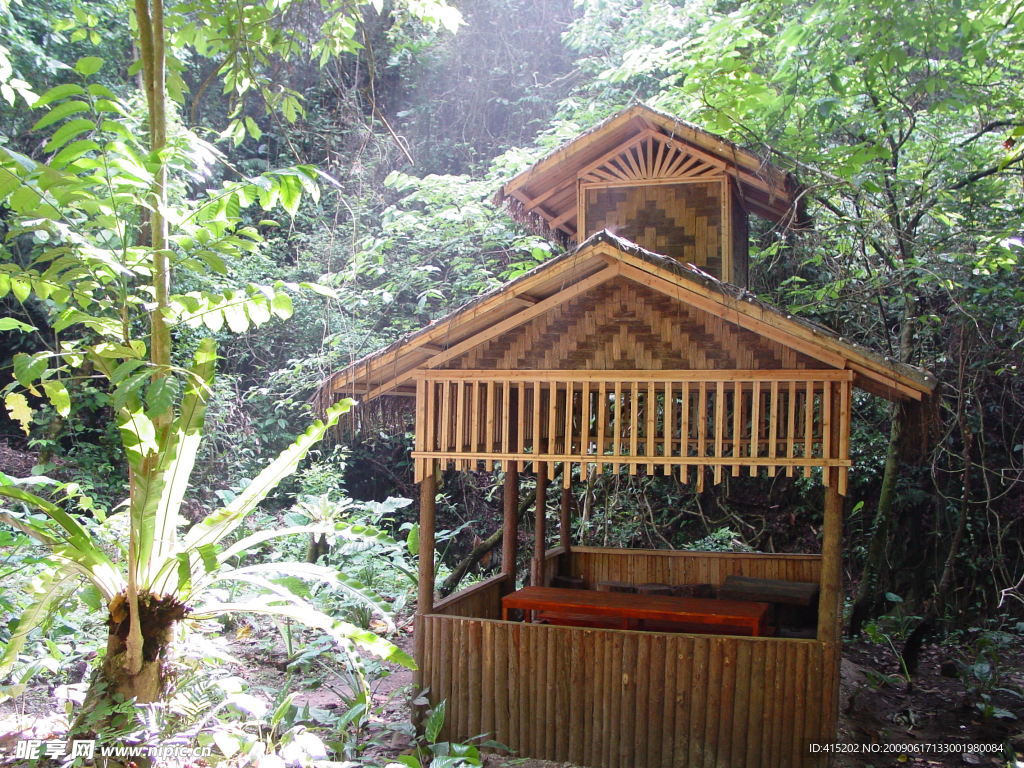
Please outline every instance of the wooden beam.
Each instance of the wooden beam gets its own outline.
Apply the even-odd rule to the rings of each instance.
[[[585,381],[596,382],[699,381],[754,382],[787,381],[840,382],[853,380],[854,372],[842,369],[680,369],[632,370],[620,369],[536,370],[440,369],[432,368],[418,370],[414,374],[427,380],[470,381],[490,380],[571,382],[575,384]]]

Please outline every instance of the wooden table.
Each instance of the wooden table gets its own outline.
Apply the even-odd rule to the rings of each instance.
[[[713,632],[759,636],[765,634],[767,617],[770,607],[768,603],[758,602],[634,594],[532,586],[528,586],[502,598],[502,619],[507,620],[510,609],[518,609],[530,613],[540,612],[549,616],[592,617],[600,621],[616,620],[619,626],[626,629],[667,627],[676,631]]]

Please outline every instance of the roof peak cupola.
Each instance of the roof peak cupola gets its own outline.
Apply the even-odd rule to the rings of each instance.
[[[622,111],[557,149],[503,185],[497,196],[519,215],[534,220],[541,228],[577,244],[605,229],[648,250],[694,266],[726,282],[746,287],[748,259],[748,215],[753,214],[780,223],[799,219],[796,208],[800,197],[795,179],[759,157],[712,133],[641,104]]]

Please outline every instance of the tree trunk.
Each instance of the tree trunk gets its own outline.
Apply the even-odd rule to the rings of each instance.
[[[878,504],[872,524],[871,538],[861,578],[851,612],[849,630],[851,635],[858,634],[866,621],[874,615],[880,602],[879,585],[887,578],[888,560],[887,556],[890,536],[890,524],[893,513],[893,502],[899,462],[899,448],[902,432],[904,414],[901,408],[894,406],[892,410],[892,420]]]
[[[128,666],[128,639],[132,623],[126,593],[121,593],[112,600],[109,609],[107,650],[102,666],[93,675],[85,701],[69,732],[69,738],[95,738],[124,727],[116,724],[120,702],[134,700],[136,704],[147,704],[162,700],[169,694],[173,680],[172,666],[175,630],[188,611],[185,605],[170,596],[157,597],[149,593],[141,593],[138,598],[141,614],[138,621],[143,638],[141,667],[134,674]],[[148,764],[146,760],[134,757],[132,761],[139,767]]]

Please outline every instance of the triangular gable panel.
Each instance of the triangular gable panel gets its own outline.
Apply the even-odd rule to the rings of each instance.
[[[698,309],[623,277],[610,280],[515,329],[487,341],[445,364],[444,368],[495,370],[672,370],[785,369],[820,368],[822,364],[772,339],[766,338],[704,310]]]

